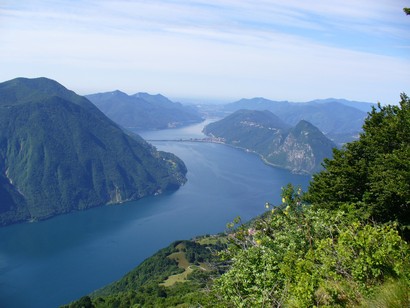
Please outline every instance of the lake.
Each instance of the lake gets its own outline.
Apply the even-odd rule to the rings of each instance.
[[[264,212],[265,201],[279,205],[281,188],[289,182],[306,188],[310,177],[292,174],[287,171],[265,165],[258,156],[220,144],[193,142],[152,142],[158,149],[174,153],[184,161],[188,169],[187,183],[175,192],[114,206],[107,206],[60,216],[42,222],[19,224],[0,229],[0,307],[58,307],[118,279],[156,251],[179,239],[188,239],[197,235],[217,233],[225,230],[225,225],[237,216],[247,220]],[[152,140],[202,138],[201,130],[205,122],[185,128],[141,133],[144,138]]]

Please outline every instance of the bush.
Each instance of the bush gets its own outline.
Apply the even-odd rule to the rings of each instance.
[[[214,290],[215,300],[226,306],[245,307],[285,306],[294,307],[330,306],[350,306],[359,304],[365,298],[373,294],[376,287],[388,280],[403,277],[410,278],[409,271],[410,262],[407,243],[399,236],[396,224],[369,224],[349,213],[324,209],[314,209],[310,206],[302,203],[301,191],[296,192],[289,185],[284,191],[284,205],[279,209],[272,209],[270,214],[255,222],[254,228],[238,227],[230,237],[232,242],[229,250],[225,252],[224,257],[233,260],[230,270],[215,281]]]

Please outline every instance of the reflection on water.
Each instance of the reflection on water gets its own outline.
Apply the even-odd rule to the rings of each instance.
[[[220,119],[215,118],[213,119],[207,119],[200,123],[193,125],[176,129],[171,129],[155,131],[138,132],[138,134],[147,140],[170,140],[183,139],[198,138],[202,138],[206,136],[202,132],[203,126],[216,121]]]

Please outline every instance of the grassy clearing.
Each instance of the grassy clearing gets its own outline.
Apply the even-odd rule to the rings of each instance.
[[[192,274],[193,270],[190,266],[190,264],[186,258],[184,251],[183,250],[187,247],[183,244],[185,243],[181,243],[176,246],[178,250],[178,252],[172,253],[167,257],[178,262],[178,267],[183,268],[185,271],[179,274],[169,276],[164,282],[159,285],[161,285],[167,287],[171,286],[178,282],[185,282],[187,279],[187,277],[191,272]]]
[[[189,267],[182,273],[170,276],[169,278],[159,285],[161,285],[167,287],[169,287],[173,285],[178,282],[186,282],[187,280],[187,276],[194,271],[193,270],[191,267]]]
[[[188,275],[192,273],[195,269],[199,269],[205,271],[209,271],[211,270],[210,266],[206,263],[200,263],[197,265],[192,264],[187,260],[185,252],[186,247],[184,243],[180,243],[175,247],[179,250],[166,257],[178,262],[178,266],[186,271],[179,274],[172,275],[167,278],[164,282],[159,285],[169,287],[173,285],[178,282],[186,282]],[[206,238],[204,239],[208,240],[211,238]],[[216,239],[211,239],[214,240]]]

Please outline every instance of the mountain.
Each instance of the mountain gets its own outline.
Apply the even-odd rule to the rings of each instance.
[[[372,107],[377,107],[377,104],[367,102],[353,101],[348,100],[344,99],[328,98],[326,99],[318,99],[308,102],[310,104],[327,104],[338,103],[342,104],[346,106],[352,107],[367,113],[372,111]]]
[[[332,149],[337,146],[330,140],[316,127],[310,123],[304,120],[299,121],[293,128],[278,117],[269,111],[249,110],[239,110],[219,121],[207,125],[204,129],[204,133],[210,136],[221,139],[226,143],[234,146],[258,153],[267,163],[284,168],[288,169],[296,173],[313,173],[321,170],[321,163],[325,157],[332,157]]]
[[[296,103],[284,101],[273,101],[263,98],[254,98],[252,99],[242,99],[236,102],[225,105],[224,111],[229,112],[233,112],[241,109],[258,110],[268,110],[275,114],[283,120],[292,125],[296,125],[300,120],[305,120],[311,123],[317,127],[330,139],[339,145],[357,139],[362,130],[362,126],[367,115],[366,112],[353,107],[356,103],[357,106],[365,106],[366,103],[351,102],[344,100],[336,100],[332,99],[324,100],[318,100],[305,103]],[[369,112],[371,109],[371,104],[369,104]]]
[[[159,94],[155,95],[151,95],[147,93],[137,93],[133,95],[129,95],[117,90],[117,91],[87,95],[86,97],[100,109],[105,114],[114,121],[124,127],[139,131],[144,130],[163,129],[177,127],[200,122],[203,120],[198,111],[193,107],[174,102]]]
[[[92,104],[89,100],[70,91],[55,81],[45,78],[28,79],[18,78],[0,84],[0,226],[23,221],[45,219],[55,215],[102,205],[109,203],[118,203],[160,193],[167,190],[175,190],[186,181],[186,168],[182,161],[172,154],[158,151],[139,136],[126,134],[119,126],[109,119]]]

